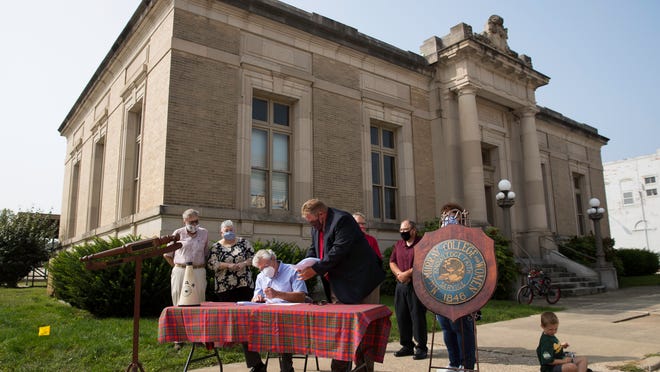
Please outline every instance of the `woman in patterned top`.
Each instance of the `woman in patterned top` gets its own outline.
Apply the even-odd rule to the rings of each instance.
[[[252,298],[254,287],[254,283],[250,266],[255,252],[251,244],[245,239],[236,236],[233,223],[230,219],[221,223],[220,234],[222,238],[211,247],[208,263],[208,268],[214,271],[215,287],[215,301],[224,302],[248,301]]]

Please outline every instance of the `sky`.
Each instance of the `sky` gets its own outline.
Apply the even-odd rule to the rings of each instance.
[[[531,57],[534,69],[550,78],[550,83],[536,91],[537,104],[552,109],[576,121],[596,128],[609,142],[602,150],[602,159],[606,162],[655,153],[660,146],[660,128],[657,111],[660,98],[660,27],[656,24],[660,15],[660,1],[648,0],[557,0],[553,1],[529,0],[417,0],[413,1],[389,0],[287,0],[284,2],[309,12],[314,12],[357,29],[362,33],[402,49],[418,53],[422,42],[430,37],[447,35],[451,27],[460,23],[471,25],[474,32],[481,33],[490,14],[500,14],[508,31],[508,44],[512,50]],[[56,131],[139,4],[139,0],[36,0],[5,2],[0,17],[0,42],[3,52],[0,61],[0,102],[2,143],[0,155],[3,160],[3,176],[0,185],[0,209],[7,208],[16,211],[33,209],[60,214],[62,196],[66,142]]]

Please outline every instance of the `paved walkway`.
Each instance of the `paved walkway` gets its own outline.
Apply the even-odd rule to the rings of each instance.
[[[558,338],[571,344],[568,350],[589,357],[591,370],[604,372],[619,371],[616,367],[635,362],[644,371],[660,371],[660,286],[623,289],[589,296],[562,298],[556,306],[565,307],[564,311],[558,312],[560,323]],[[539,370],[535,352],[540,334],[540,315],[477,326],[479,370],[487,372],[535,372]],[[396,358],[392,354],[401,347],[397,343],[389,343],[383,365],[376,362],[376,372],[413,372],[429,370],[429,359],[416,361],[410,357]],[[433,367],[447,365],[447,355],[441,335],[438,331],[433,344]],[[224,372],[244,372],[248,370],[243,362],[223,365]],[[328,359],[319,359],[321,371],[330,371]],[[220,370],[217,366],[194,370],[196,372],[214,372]],[[269,362],[269,370],[273,372],[280,370],[276,360]],[[302,360],[293,360],[297,371],[303,371]],[[314,359],[310,358],[307,371],[315,371]],[[542,304],[541,300],[535,300],[534,304]],[[652,357],[646,357],[650,354],[657,354]]]

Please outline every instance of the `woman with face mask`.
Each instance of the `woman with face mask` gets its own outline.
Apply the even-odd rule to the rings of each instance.
[[[221,223],[220,231],[221,239],[212,246],[210,252],[210,257],[208,261],[208,268],[214,271],[215,291],[214,301],[225,302],[250,301],[252,297],[254,288],[254,282],[250,268],[255,251],[250,242],[243,238],[237,237],[232,220],[227,220]]]

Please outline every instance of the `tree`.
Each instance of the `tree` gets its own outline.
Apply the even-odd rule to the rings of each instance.
[[[8,209],[3,209],[0,213],[0,285],[11,287],[16,287],[18,282],[34,268],[38,267],[48,260],[50,253],[49,247],[52,247],[52,241],[56,236],[58,228],[57,220],[52,218],[52,215],[46,214],[33,210],[15,213]]]

